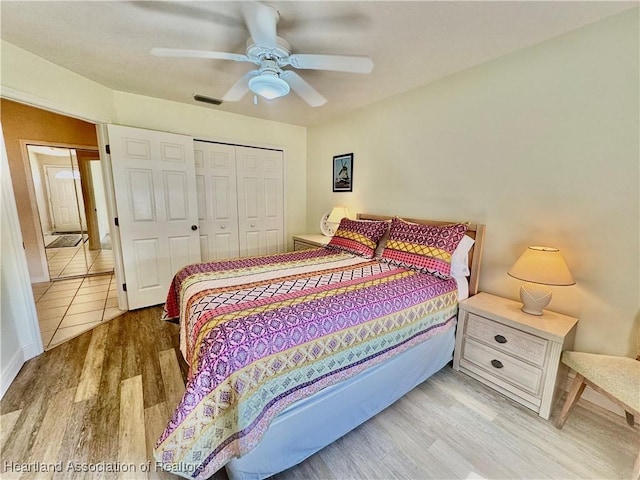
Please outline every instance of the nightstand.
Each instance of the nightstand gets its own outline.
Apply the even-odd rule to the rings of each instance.
[[[293,237],[294,251],[320,247],[326,246],[330,241],[332,237],[330,237],[320,234],[307,234],[303,235],[294,235]]]
[[[561,352],[572,347],[578,319],[545,310],[543,316],[530,315],[520,311],[521,303],[485,293],[480,293],[460,302],[453,368],[463,372],[538,413],[542,418],[549,419],[559,381],[559,369]]]

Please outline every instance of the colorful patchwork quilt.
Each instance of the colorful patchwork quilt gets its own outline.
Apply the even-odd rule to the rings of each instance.
[[[314,249],[274,255],[192,265],[177,273],[169,290],[164,317],[180,319],[181,350],[190,367],[184,395],[156,445],[155,457],[166,470],[189,478],[206,479],[232,459],[248,452],[257,445],[272,420],[289,405],[375,365],[455,325],[457,309],[457,291],[455,281],[334,250]]]

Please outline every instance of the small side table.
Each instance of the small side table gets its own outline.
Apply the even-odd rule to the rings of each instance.
[[[330,241],[332,237],[330,237],[320,234],[306,234],[302,235],[293,235],[294,252],[295,251],[326,246]]]
[[[460,303],[453,368],[463,372],[538,413],[542,417],[548,420],[554,402],[559,376],[560,357],[563,350],[572,349],[578,319],[546,310],[542,316],[536,316],[521,312],[521,303],[485,293],[480,293]]]

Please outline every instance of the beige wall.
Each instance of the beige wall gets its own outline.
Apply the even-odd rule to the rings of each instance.
[[[107,122],[111,120],[112,98],[112,90],[34,55],[7,42],[0,40],[2,74],[0,78],[2,89],[2,96],[15,99],[19,98],[22,102],[96,122]]]
[[[341,119],[308,128],[308,231],[318,231],[319,216],[335,204],[345,204],[353,211],[478,222],[488,225],[480,289],[517,300],[520,282],[505,273],[528,244],[556,245],[562,251],[578,284],[573,287],[553,287],[554,297],[549,309],[580,317],[575,348],[613,354],[632,354],[639,306],[639,183],[638,10],[636,9],[370,106]],[[354,193],[331,193],[331,156],[354,151]]]

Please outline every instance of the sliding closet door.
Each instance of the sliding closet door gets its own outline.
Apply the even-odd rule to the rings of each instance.
[[[240,256],[251,256],[277,253],[284,251],[283,156],[282,151],[278,151],[247,147],[236,147],[238,194],[239,234]]]
[[[237,201],[236,166],[236,147],[231,145],[199,141],[194,142],[198,204],[198,217],[200,229],[200,245],[202,261],[211,261],[239,257],[239,251]]]
[[[164,303],[170,283],[175,273],[183,266],[200,261],[200,250],[193,141],[193,137],[112,125],[107,125],[113,173],[129,308],[134,309]]]

